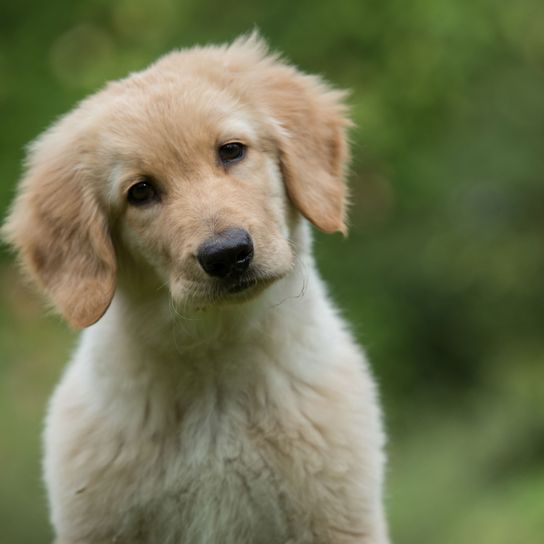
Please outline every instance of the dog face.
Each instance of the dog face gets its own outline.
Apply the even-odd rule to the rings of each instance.
[[[111,173],[106,189],[111,192],[110,203],[117,218],[119,242],[134,260],[144,260],[169,287],[175,302],[203,307],[214,303],[248,297],[272,281],[286,274],[293,267],[293,256],[289,241],[289,208],[279,169],[272,127],[252,109],[209,81],[193,78],[179,83],[184,87],[189,86],[196,91],[180,96],[176,88],[159,88],[130,96],[131,109],[116,115],[114,122],[118,127],[113,138],[114,123],[106,130],[102,145],[110,163],[106,170]]]
[[[342,94],[268,55],[261,41],[253,36],[226,47],[199,48],[170,54],[143,72],[112,84],[88,99],[47,131],[30,149],[27,172],[3,233],[22,255],[22,263],[73,327],[89,326],[104,314],[113,296],[119,271],[145,270],[168,288],[176,303],[200,308],[251,297],[291,270],[295,259],[289,238],[301,214],[325,232],[344,231],[344,186],[342,178],[347,153],[345,140],[346,120],[342,103]]]

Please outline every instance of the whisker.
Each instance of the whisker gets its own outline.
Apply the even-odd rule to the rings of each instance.
[[[294,300],[303,298],[305,294],[308,282],[307,278],[307,274],[305,272],[306,267],[304,262],[297,257],[296,261],[300,266],[300,272],[302,276],[302,284],[299,292],[295,295],[291,295],[284,298],[278,302],[270,306],[270,308],[276,308],[282,304],[289,300]],[[296,264],[294,269],[297,270]]]

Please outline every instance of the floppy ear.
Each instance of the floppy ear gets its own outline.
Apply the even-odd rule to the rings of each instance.
[[[346,235],[345,215],[346,211],[346,190],[344,175],[348,159],[347,130],[351,123],[346,116],[346,108],[343,102],[345,93],[331,89],[318,78],[302,74],[289,66],[278,64],[267,70],[267,91],[265,97],[270,109],[270,113],[280,126],[277,136],[280,156],[280,164],[289,197],[301,213],[318,228],[326,232],[339,231]]]
[[[64,138],[60,127],[55,127],[34,145],[30,152],[27,172],[19,187],[19,192],[2,231],[3,236],[19,253],[24,268],[50,298],[58,310],[73,327],[80,328],[91,325],[101,317],[109,306],[114,293],[116,268],[114,251],[108,231],[105,215],[91,189],[92,180],[81,163],[81,151],[77,149],[77,144]]]

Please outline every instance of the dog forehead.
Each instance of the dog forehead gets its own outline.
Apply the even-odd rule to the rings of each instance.
[[[110,125],[114,134],[122,133],[124,137],[147,141],[151,133],[166,139],[182,138],[184,143],[210,141],[239,137],[251,140],[257,136],[257,116],[250,103],[239,96],[227,85],[221,85],[189,75],[158,82],[153,79],[149,80],[137,81],[138,85],[127,86],[126,91],[113,96],[110,112]]]

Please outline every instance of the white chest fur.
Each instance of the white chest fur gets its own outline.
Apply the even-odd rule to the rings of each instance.
[[[381,499],[382,435],[373,385],[363,359],[324,298],[308,299],[304,302],[291,301],[272,311],[272,320],[281,317],[282,324],[273,326],[279,338],[261,323],[250,334],[252,341],[220,340],[220,331],[210,336],[216,340],[198,348],[199,357],[178,351],[172,358],[155,346],[150,353],[129,339],[115,324],[115,313],[87,334],[52,401],[46,435],[46,478],[54,507],[52,515],[61,543],[142,543],[155,544],[372,542],[365,538],[382,530],[375,520]],[[298,320],[293,308],[322,303],[319,321]]]

